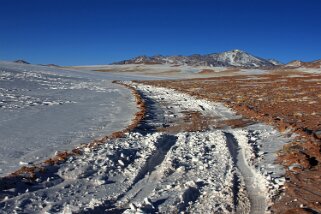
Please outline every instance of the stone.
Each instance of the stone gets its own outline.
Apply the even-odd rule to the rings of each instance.
[[[318,130],[314,132],[314,136],[318,139],[321,139],[321,130]]]

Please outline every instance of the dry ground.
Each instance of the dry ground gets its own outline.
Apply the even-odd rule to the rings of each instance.
[[[244,116],[251,120],[261,121],[276,126],[282,132],[290,131],[298,134],[296,141],[288,145],[280,151],[278,160],[287,169],[286,174],[287,183],[283,197],[275,202],[273,209],[275,213],[321,213],[321,93],[321,75],[311,74],[300,74],[296,75],[286,72],[280,73],[251,76],[238,76],[201,79],[161,81],[144,81],[145,84],[171,88],[188,93],[188,94],[213,101],[222,102]],[[187,117],[195,117],[199,120],[205,120],[189,113]],[[206,124],[211,120],[206,120]]]

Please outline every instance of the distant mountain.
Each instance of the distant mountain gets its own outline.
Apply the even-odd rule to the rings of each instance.
[[[289,63],[284,65],[284,67],[289,68],[297,68],[301,67],[306,68],[321,68],[321,59],[319,60],[317,60],[309,62],[303,62],[299,60],[295,60],[290,62]]]
[[[303,66],[307,68],[321,68],[321,58],[320,60],[316,60],[311,62],[307,62],[303,63]]]
[[[31,64],[28,62],[24,60],[20,59],[18,60],[13,61],[16,63],[23,64]]]
[[[53,67],[61,67],[61,66],[54,64],[38,64],[42,66]]]
[[[290,62],[283,66],[288,67],[294,67],[294,68],[302,66],[303,62],[299,60],[294,60]]]
[[[154,56],[139,56],[132,59],[122,61],[113,63],[114,64],[169,64],[178,65],[201,66],[210,66],[214,67],[219,66],[226,67],[230,66],[241,67],[264,67],[271,66],[280,65],[281,63],[275,60],[269,60],[254,56],[244,51],[239,50],[235,49],[237,50],[233,50],[220,53],[208,54],[203,55],[197,54],[192,55],[188,56],[164,56],[160,55]]]

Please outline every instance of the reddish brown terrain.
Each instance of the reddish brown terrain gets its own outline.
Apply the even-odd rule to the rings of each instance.
[[[235,76],[211,78],[204,79],[153,81],[144,81],[145,84],[171,88],[179,90],[200,98],[205,98],[212,101],[221,102],[251,120],[263,122],[273,125],[286,134],[287,131],[294,132],[298,134],[294,142],[288,145],[279,152],[278,161],[286,168],[286,183],[283,195],[281,199],[277,200],[271,210],[276,213],[321,213],[321,149],[321,74],[306,74],[276,73],[274,74],[243,76]]]

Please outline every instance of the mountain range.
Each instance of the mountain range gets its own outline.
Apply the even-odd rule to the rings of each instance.
[[[164,56],[160,55],[152,56],[139,56],[134,58],[113,63],[118,65],[125,64],[170,64],[177,65],[200,66],[207,66],[216,67],[218,66],[227,67],[231,66],[236,67],[271,67],[283,64],[276,60],[266,59],[254,56],[246,52],[241,50],[236,49],[234,50],[228,51],[220,53],[206,54],[202,55],[198,54],[187,56],[180,56],[182,55],[174,56]]]
[[[164,64],[168,64],[174,66],[186,65],[189,66],[198,66],[221,67],[232,67],[255,68],[277,68],[291,69],[302,68],[321,69],[321,59],[309,62],[305,62],[298,60],[294,60],[286,64],[282,64],[282,63],[276,60],[272,59],[266,59],[252,55],[246,52],[241,50],[236,49],[234,50],[228,51],[220,53],[206,54],[203,55],[199,54],[195,54],[188,56],[177,55],[171,56],[156,55],[154,56],[138,56],[131,59],[121,61],[112,63],[112,65],[140,64],[151,65]],[[21,59],[13,61],[20,64],[29,64],[31,63]],[[45,64],[47,65],[40,64],[44,66],[55,67],[60,67],[55,64]]]

